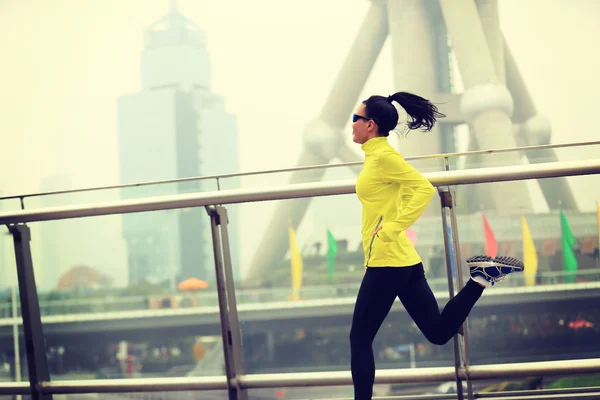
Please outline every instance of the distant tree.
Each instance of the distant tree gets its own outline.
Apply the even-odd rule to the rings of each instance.
[[[108,276],[99,272],[98,270],[92,267],[84,265],[79,265],[71,268],[62,275],[59,279],[57,290],[62,291],[70,290],[73,291],[78,292],[82,290],[97,289],[110,287],[112,283],[112,279]]]

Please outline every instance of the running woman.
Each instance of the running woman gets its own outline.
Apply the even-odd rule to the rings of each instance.
[[[429,100],[407,92],[399,92],[389,96],[372,96],[359,104],[352,118],[353,141],[360,145],[365,154],[363,168],[357,179],[356,186],[357,195],[362,205],[362,236],[366,271],[359,290],[354,310],[350,336],[351,358],[351,370],[356,400],[371,400],[375,374],[375,365],[372,344],[377,333],[397,297],[426,338],[432,343],[442,345],[448,342],[456,333],[485,289],[504,279],[510,273],[524,270],[523,262],[510,257],[475,256],[467,260],[470,270],[471,278],[458,294],[448,302],[440,314],[438,304],[426,279],[421,258],[406,235],[406,230],[420,217],[435,193],[434,187],[387,142],[388,133],[397,127],[399,116],[393,102],[397,103],[407,112],[409,130],[430,131],[438,118],[445,117]]]

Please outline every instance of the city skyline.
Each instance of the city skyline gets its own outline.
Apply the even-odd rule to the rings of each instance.
[[[1,103],[16,111],[0,122],[3,141],[16,150],[2,159],[1,169],[6,172],[0,177],[5,195],[35,191],[43,173],[72,171],[74,188],[117,183],[116,158],[116,119],[113,101],[118,95],[139,90],[136,76],[143,26],[163,15],[169,5],[168,1],[120,3],[107,3],[103,6],[74,2],[57,11],[52,23],[63,26],[62,30],[54,29],[40,18],[35,27],[48,33],[47,42],[27,36],[24,23],[31,15],[32,1],[9,2],[0,18],[0,40],[20,66],[8,64],[8,71],[32,78],[16,84],[4,78],[7,100]],[[250,5],[240,5],[235,9],[209,3],[180,1],[179,6],[184,14],[205,28],[211,50],[214,90],[226,98],[226,110],[239,116],[240,170],[245,171],[292,166],[302,146],[302,132],[306,124],[316,115],[362,19],[369,2],[335,2],[319,7],[320,13],[309,12],[310,4],[287,12],[277,3],[270,3],[271,10],[281,16],[276,20],[252,10]],[[595,73],[600,63],[591,40],[598,29],[594,21],[600,13],[598,4],[591,1],[579,1],[563,7],[560,2],[548,2],[543,9],[532,2],[502,1],[500,5],[502,28],[539,110],[550,119],[553,129],[552,143],[593,140],[588,121],[594,113],[594,93],[600,88]],[[256,236],[244,230],[241,254],[243,259],[250,257],[260,235],[260,222],[273,205],[266,203],[245,207],[241,219],[244,226],[257,226]],[[390,60],[386,45],[363,92],[387,94],[392,88],[388,65]],[[242,179],[242,186],[249,187],[286,183],[286,174],[277,174],[267,183],[252,178]],[[594,149],[558,151],[561,160],[594,157]],[[581,211],[592,210],[599,193],[592,192],[590,199],[578,196]],[[584,192],[586,178],[568,179],[575,194]],[[406,139],[391,138],[402,150],[402,140],[419,140],[420,133],[413,133]],[[6,41],[9,36],[2,27],[16,29],[18,40]],[[232,26],[243,33],[249,44],[245,45],[233,34]],[[540,46],[539,37],[545,37],[554,46]],[[298,234],[299,241],[306,241],[308,234],[303,229]],[[286,151],[268,152],[266,144]],[[341,21],[333,30],[329,23],[332,19]],[[35,111],[36,119],[26,118],[31,110]],[[38,70],[39,60],[44,60],[44,70]],[[86,23],[93,28],[79,32]],[[65,23],[71,20],[79,21],[74,26]],[[15,169],[13,165],[24,165],[28,168]],[[40,16],[47,6],[40,4]],[[230,24],[222,23],[226,14]],[[78,32],[77,40],[73,40],[73,32]]]

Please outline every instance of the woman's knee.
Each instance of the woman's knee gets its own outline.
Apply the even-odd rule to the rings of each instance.
[[[350,330],[349,335],[349,340],[351,344],[355,343],[358,341],[359,335],[358,330],[354,327],[353,326]]]
[[[352,326],[350,330],[349,337],[350,342],[351,346],[362,345],[371,345],[374,340],[374,335],[370,334],[366,329],[361,329],[360,327]]]

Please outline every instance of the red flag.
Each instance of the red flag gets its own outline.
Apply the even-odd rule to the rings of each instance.
[[[485,214],[482,214],[483,218],[484,231],[485,235],[485,254],[491,257],[497,257],[498,245],[495,236],[489,224]]]

